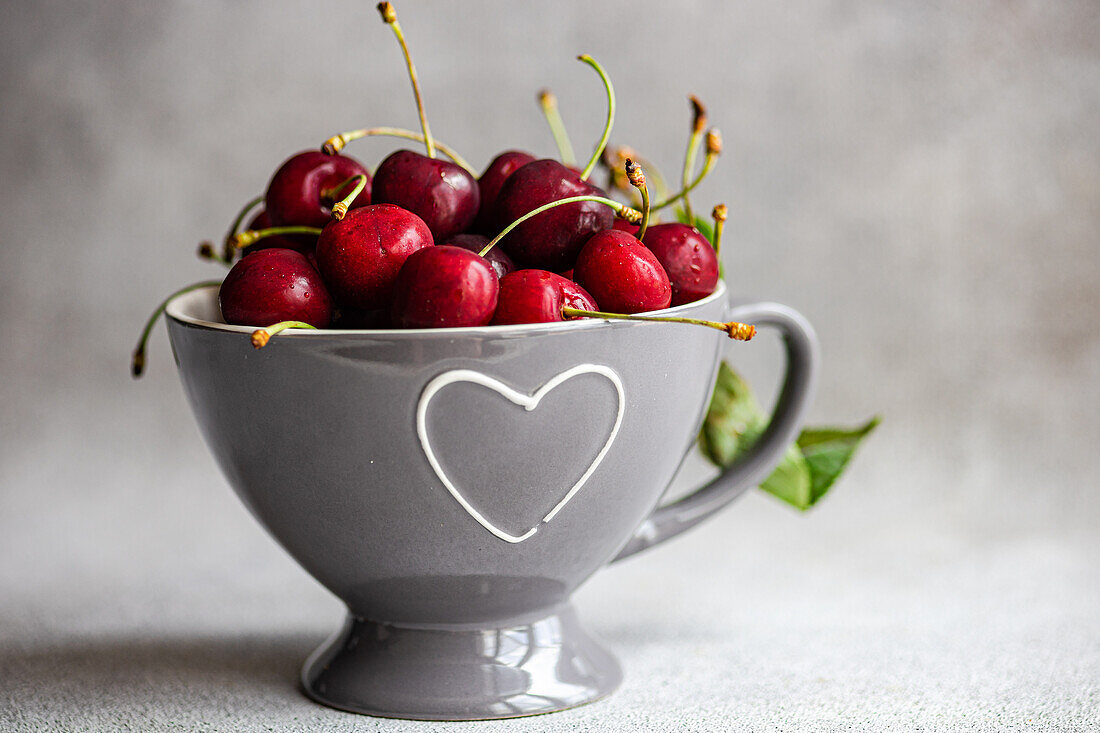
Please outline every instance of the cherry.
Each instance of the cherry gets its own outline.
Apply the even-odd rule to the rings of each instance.
[[[411,254],[401,268],[393,287],[392,320],[395,326],[403,328],[425,328],[478,326],[487,325],[492,318],[497,304],[499,290],[498,277],[486,259],[471,251],[456,246],[442,245],[422,249]]]
[[[612,226],[613,229],[625,232],[636,237],[639,230],[639,225],[630,222],[623,219],[616,218]]]
[[[586,201],[561,206],[523,223],[502,241],[502,247],[520,264],[560,272],[571,267],[584,244],[593,234],[613,226],[614,212],[599,202]],[[496,221],[498,228],[545,204],[573,196],[606,196],[605,192],[585,180],[558,161],[543,158],[518,168],[505,182],[496,201]]]
[[[320,275],[303,254],[293,249],[266,249],[254,253],[238,261],[227,274],[219,291],[219,300],[223,317],[228,324],[257,326],[283,321],[301,321],[322,329],[330,324],[333,316],[333,302]]]
[[[477,215],[480,199],[477,181],[467,172],[456,164],[448,161],[432,158],[407,150],[399,150],[390,155],[379,165],[374,178],[372,198],[374,202],[394,204],[409,210],[425,221],[437,241],[442,241],[469,228]]]
[[[713,247],[697,229],[689,225],[677,223],[668,223],[649,227],[641,242],[653,253],[667,274],[672,288],[671,305],[675,306],[701,299],[714,291],[719,277],[718,260]]]
[[[321,227],[327,223],[331,215],[331,202],[341,199],[346,191],[336,188],[353,176],[366,175],[366,186],[352,204],[357,207],[371,203],[371,181],[369,173],[363,165],[353,158],[339,155],[327,155],[320,151],[312,150],[298,153],[284,162],[272,177],[265,196],[265,209],[273,225],[297,225]]]
[[[389,309],[385,308],[370,310],[365,310],[350,308],[337,308],[333,320],[332,327],[339,329],[385,329],[390,327],[391,323]]]
[[[499,279],[516,269],[515,264],[507,254],[500,247],[492,247],[484,256],[493,268]],[[460,234],[452,237],[443,244],[455,246],[477,253],[481,252],[488,244],[490,240],[484,236],[476,234]]]
[[[392,204],[374,204],[350,210],[342,220],[334,220],[324,227],[318,241],[316,251],[318,267],[336,302],[343,308],[370,310],[381,308],[389,304],[395,279],[406,259],[414,252],[433,245],[433,238],[426,224],[414,213]]]
[[[478,179],[480,201],[479,210],[474,227],[476,231],[484,233],[495,233],[496,224],[494,217],[495,206],[499,193],[507,178],[520,167],[536,160],[534,156],[522,151],[510,150],[500,154],[493,159]]]
[[[581,287],[567,278],[545,270],[528,269],[511,272],[500,281],[500,293],[495,314],[492,321],[494,325],[552,322],[565,320],[561,309],[565,307],[595,311],[598,307],[594,299]]]
[[[607,229],[592,236],[584,246],[577,260],[574,275],[575,281],[593,295],[603,309],[628,314],[663,309],[670,305],[672,293],[669,279],[657,258],[639,240],[627,233],[613,229]]]

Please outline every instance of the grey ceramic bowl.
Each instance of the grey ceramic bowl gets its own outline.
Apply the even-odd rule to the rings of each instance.
[[[207,443],[230,482],[253,514],[301,565],[348,605],[347,624],[307,660],[301,680],[308,695],[330,706],[374,715],[428,719],[485,719],[544,713],[587,703],[612,691],[622,678],[618,663],[579,624],[569,602],[572,592],[598,568],[672,537],[705,519],[768,474],[795,435],[812,392],[818,350],[811,328],[797,312],[770,302],[731,306],[722,285],[714,295],[669,313],[776,327],[787,346],[784,386],[769,428],[750,454],[709,485],[668,506],[657,506],[699,431],[721,356],[731,342],[720,332],[692,326],[588,320],[554,324],[400,331],[286,331],[258,352],[250,346],[247,328],[222,324],[214,287],[178,297],[167,308],[170,338],[183,385]]]

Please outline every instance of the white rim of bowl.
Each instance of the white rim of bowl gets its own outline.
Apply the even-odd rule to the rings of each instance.
[[[565,331],[608,326],[647,325],[642,321],[616,320],[594,318],[587,318],[562,322],[416,329],[287,329],[279,334],[279,340],[288,337],[356,336],[391,337],[413,337],[419,335],[467,335],[472,334],[503,335],[550,331]],[[185,307],[190,301],[216,294],[218,286],[212,285],[174,297],[167,305],[165,312],[168,318],[187,325],[225,332],[250,334],[264,326],[240,326],[197,318],[185,312]],[[639,315],[668,316],[679,316],[719,299],[726,293],[726,286],[723,280],[719,280],[714,292],[702,299],[682,305]]]

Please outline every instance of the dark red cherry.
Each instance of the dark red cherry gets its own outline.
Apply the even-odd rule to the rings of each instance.
[[[312,235],[304,234],[302,235],[286,235],[267,237],[259,240],[242,250],[244,255],[254,252],[272,248],[280,248],[295,249],[303,252],[309,258],[313,257],[312,253],[318,237]],[[247,229],[252,230],[259,230],[274,226],[266,210],[262,210],[254,216],[248,224]]]
[[[485,256],[500,279],[509,273],[516,269],[514,263],[501,247],[495,245]],[[490,240],[484,236],[476,234],[460,234],[452,237],[443,244],[460,247],[478,254],[487,245]]]
[[[667,274],[672,288],[671,305],[675,306],[695,301],[712,294],[718,282],[719,272],[718,259],[712,246],[698,230],[686,224],[670,223],[648,227],[642,243],[655,255]]]
[[[370,310],[365,310],[350,308],[336,308],[334,314],[332,327],[338,329],[383,329],[390,328],[391,324],[389,308],[385,308]]]
[[[631,314],[663,309],[670,305],[672,292],[668,276],[653,253],[632,235],[613,229],[607,229],[592,236],[582,250],[577,260],[574,275],[576,282],[594,296],[604,311]]]
[[[333,220],[325,226],[318,240],[316,252],[318,267],[336,303],[342,307],[369,310],[389,306],[395,279],[406,259],[414,252],[433,245],[433,238],[426,224],[418,216],[407,210],[391,204],[374,204],[349,211],[343,220]]]
[[[480,198],[477,183],[469,173],[454,163],[440,159],[435,159],[407,150],[398,150],[383,160],[376,171],[373,186],[372,200],[376,203],[395,204],[416,213],[428,226],[436,242],[441,242],[469,228],[477,215]]]
[[[494,215],[496,201],[499,193],[507,178],[517,169],[537,159],[533,155],[520,151],[510,150],[502,153],[493,159],[478,180],[480,199],[479,211],[473,228],[478,232],[493,235],[497,233]]]
[[[293,249],[271,249],[259,251],[241,259],[230,269],[220,288],[219,299],[223,317],[228,324],[262,327],[284,321],[302,321],[319,328],[327,327],[333,318],[333,302],[320,275],[303,254]]]
[[[615,216],[608,206],[595,202],[580,202],[550,209],[520,224],[500,243],[519,265],[561,272],[571,267],[584,244],[594,233],[611,227]],[[558,161],[546,159],[534,161],[516,170],[505,182],[497,199],[495,220],[500,230],[516,219],[542,205],[568,197],[583,195],[607,196],[604,191],[590,184]]]
[[[624,219],[616,218],[613,223],[612,228],[617,230],[626,232],[636,237],[641,225],[631,223]]]
[[[563,321],[562,308],[567,307],[588,310],[598,310],[596,302],[584,289],[570,280],[549,271],[533,269],[513,271],[500,281],[500,293],[495,314],[492,321],[494,325],[552,322]]]
[[[488,325],[497,305],[499,288],[497,275],[486,259],[463,248],[444,245],[423,249],[410,255],[403,266],[395,282],[391,315],[394,326],[405,328],[423,328],[477,326]]]
[[[323,227],[331,217],[331,205],[351,193],[354,186],[350,185],[338,192],[333,192],[327,197],[322,195],[353,176],[367,174],[367,185],[352,203],[352,207],[365,206],[371,202],[371,179],[365,167],[355,159],[341,155],[329,155],[316,150],[300,152],[285,161],[272,177],[265,196],[265,209],[273,225],[294,225]]]

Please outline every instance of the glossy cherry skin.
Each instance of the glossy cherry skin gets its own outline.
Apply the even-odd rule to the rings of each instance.
[[[290,225],[322,227],[331,219],[331,205],[350,193],[354,186],[350,185],[332,200],[323,200],[322,191],[337,186],[353,176],[361,174],[367,174],[367,185],[352,203],[351,208],[368,205],[371,201],[371,178],[365,167],[355,159],[340,155],[329,155],[316,150],[300,152],[285,161],[272,177],[265,195],[265,210],[274,226]]]
[[[670,306],[672,291],[668,276],[654,254],[631,234],[610,228],[593,235],[585,245],[577,260],[574,276],[576,282],[590,292],[605,311],[630,314],[662,309]]]
[[[389,308],[385,308],[370,310],[363,310],[351,308],[336,308],[331,326],[336,329],[385,329],[390,328],[391,324]]]
[[[478,215],[475,221],[474,230],[492,236],[499,232],[497,228],[494,214],[497,197],[507,178],[519,168],[536,160],[534,156],[522,151],[509,150],[502,153],[493,159],[478,180],[480,203]]]
[[[636,237],[641,225],[630,223],[624,219],[616,218],[613,223],[612,228],[617,230],[626,232]]]
[[[408,257],[416,251],[433,246],[433,238],[426,224],[412,212],[391,204],[374,204],[349,211],[343,220],[330,222],[319,237],[316,250],[318,268],[336,303],[343,308],[373,310],[389,306],[397,274]]]
[[[238,261],[225,277],[219,292],[219,299],[223,317],[228,324],[262,327],[287,320],[303,321],[318,328],[328,327],[333,317],[333,302],[320,275],[303,254],[293,249],[270,248],[257,252]]]
[[[395,204],[415,213],[427,224],[436,242],[442,242],[454,235],[467,230],[473,222],[478,212],[480,196],[476,180],[457,164],[441,159],[435,159],[407,150],[399,150],[387,157],[376,169],[372,199],[376,203]]]
[[[503,278],[506,274],[515,270],[515,264],[500,246],[494,246],[485,256],[499,278]],[[490,242],[489,238],[478,234],[459,234],[449,239],[444,244],[463,248],[478,254]]]
[[[675,306],[695,301],[713,293],[719,279],[719,267],[717,257],[712,246],[698,230],[686,224],[670,223],[652,226],[648,228],[642,242],[656,257],[668,276],[672,289],[671,305]]]
[[[500,244],[519,265],[560,272],[571,267],[584,244],[593,234],[612,227],[614,214],[608,206],[595,202],[580,202],[550,209],[526,221],[511,232]],[[544,159],[530,163],[516,170],[505,182],[497,198],[496,221],[501,228],[538,207],[564,198],[582,195],[606,196],[605,192],[583,180],[574,172],[555,160]]]
[[[491,323],[496,325],[565,321],[561,308],[568,307],[587,310],[598,310],[595,300],[582,288],[570,280],[549,271],[534,269],[514,271],[500,281],[500,292],[496,312]]]
[[[498,304],[499,279],[488,261],[476,254],[460,247],[441,245],[414,252],[406,261],[395,282],[391,317],[394,326],[402,328],[429,328],[475,326],[488,325]]]
[[[298,249],[311,258],[317,240],[317,236],[307,235],[295,235],[281,236],[269,237],[259,240],[242,250],[244,255],[254,252],[272,248]],[[252,218],[247,227],[250,230],[259,230],[274,227],[266,210],[262,210]]]

